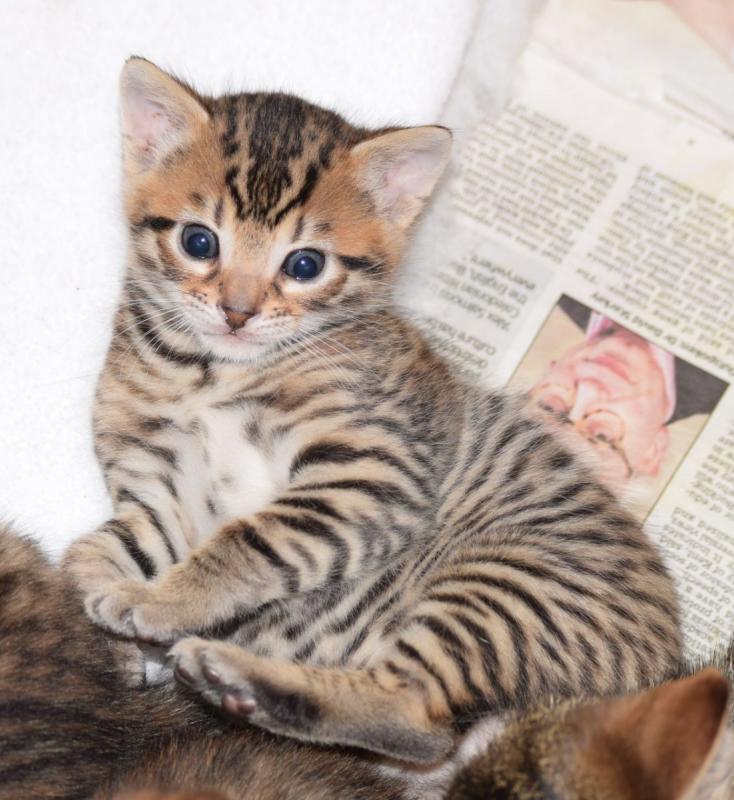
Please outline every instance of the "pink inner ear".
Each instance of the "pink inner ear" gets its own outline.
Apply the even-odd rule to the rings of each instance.
[[[156,149],[163,142],[171,136],[175,129],[171,116],[163,106],[153,100],[140,89],[136,88],[130,88],[127,93],[125,119],[127,131],[141,149]]]
[[[419,150],[411,153],[390,168],[386,174],[384,186],[385,192],[384,198],[387,207],[392,207],[399,203],[403,198],[410,198],[421,199],[430,194],[442,166],[442,159],[432,150]]]

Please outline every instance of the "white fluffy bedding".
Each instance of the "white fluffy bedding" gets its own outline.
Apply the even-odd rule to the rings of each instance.
[[[90,414],[95,380],[102,363],[124,261],[124,229],[120,214],[117,77],[124,58],[135,52],[190,80],[202,91],[284,89],[332,107],[363,124],[432,122],[440,116],[476,22],[479,2],[492,17],[474,61],[501,95],[511,77],[510,65],[533,0],[212,0],[204,4],[196,0],[4,0],[0,8],[0,204],[0,257],[2,284],[0,295],[0,514],[40,537],[51,553],[58,553],[71,538],[101,523],[111,510],[92,451]],[[448,118],[459,123],[475,98],[463,98]]]

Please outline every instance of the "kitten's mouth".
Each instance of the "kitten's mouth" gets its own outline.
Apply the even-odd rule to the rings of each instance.
[[[205,332],[204,335],[221,342],[225,342],[233,344],[246,345],[256,345],[265,343],[265,339],[257,334],[251,332],[240,330],[235,331],[231,330],[220,332]]]
[[[201,332],[202,343],[205,349],[217,358],[236,363],[248,363],[254,359],[258,359],[268,352],[272,343],[261,336],[249,334],[242,335],[242,331],[230,331],[226,332]]]
[[[257,354],[261,354],[268,351],[274,344],[272,338],[253,332],[249,332],[241,330],[233,331],[228,330],[227,332],[203,332],[202,337],[205,346],[215,354],[225,358],[238,360],[247,359]]]

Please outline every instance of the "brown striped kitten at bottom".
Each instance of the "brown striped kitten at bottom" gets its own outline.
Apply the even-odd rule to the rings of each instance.
[[[141,800],[191,800],[409,800],[405,779],[383,775],[369,759],[345,750],[335,751],[277,737],[255,728],[229,722],[174,685],[139,688],[128,687],[113,669],[108,635],[88,620],[71,577],[50,565],[35,545],[0,525],[0,800]]]
[[[260,93],[204,97],[143,59],[133,58],[124,67],[121,84],[126,208],[130,238],[128,271],[94,413],[96,448],[115,507],[115,517],[71,546],[63,562],[82,589],[90,618],[124,640],[131,680],[141,680],[142,668],[135,641],[168,646],[176,675],[205,701],[260,728],[304,741],[358,747],[401,761],[433,766],[448,758],[469,729],[541,698],[626,690],[662,675],[679,657],[680,641],[676,599],[671,579],[640,526],[526,407],[526,400],[469,385],[433,352],[417,329],[392,309],[391,287],[409,231],[448,161],[451,134],[439,126],[366,130],[294,96]]]

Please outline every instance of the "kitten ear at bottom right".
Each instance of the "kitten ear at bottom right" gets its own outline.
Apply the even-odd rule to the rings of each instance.
[[[688,678],[673,681],[636,695],[599,702],[581,711],[577,729],[585,740],[577,764],[586,774],[593,773],[607,786],[618,785],[620,797],[634,797],[640,800],[724,800],[729,794],[720,794],[728,784],[734,767],[727,727],[730,693],[729,681],[715,669],[706,669]]]

